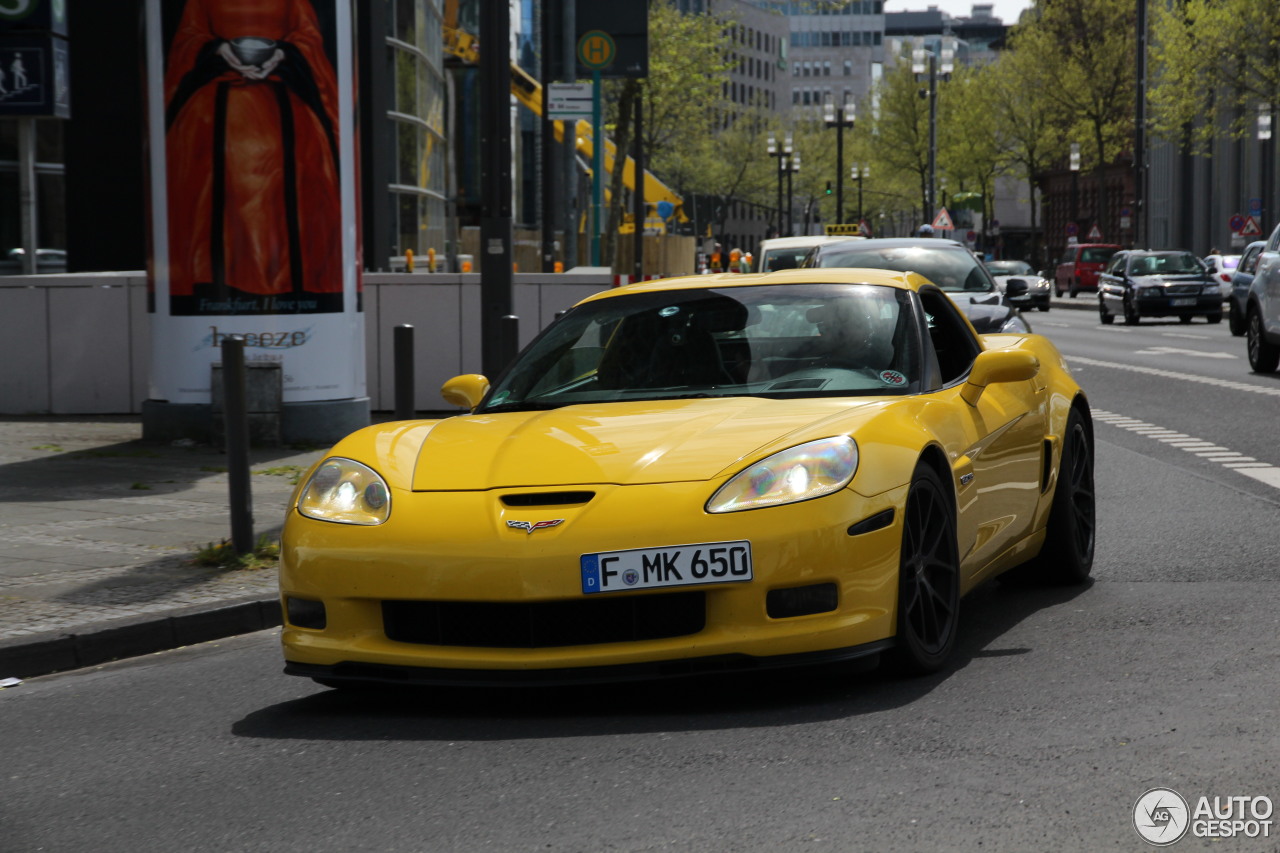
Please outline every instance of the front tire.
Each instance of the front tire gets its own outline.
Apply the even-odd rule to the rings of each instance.
[[[1229,304],[1228,324],[1230,333],[1234,336],[1243,336],[1246,331],[1246,324],[1234,302]]]
[[[1220,324],[1222,320],[1222,315],[1220,311],[1216,313],[1206,315],[1206,319],[1209,324]]]
[[[1099,297],[1099,314],[1101,323],[1105,325],[1109,325],[1114,324],[1115,316],[1108,311],[1104,301]]]
[[[891,667],[902,674],[919,675],[936,671],[944,665],[955,645],[958,625],[960,576],[955,517],[951,499],[938,474],[931,468],[922,464],[915,472],[907,497],[900,557],[897,616],[897,644],[887,659]]]
[[[1123,304],[1124,320],[1126,325],[1137,325],[1140,319],[1140,315],[1137,310],[1129,293],[1125,293]]]
[[[1256,308],[1252,308],[1248,315],[1246,337],[1248,360],[1252,370],[1259,373],[1273,373],[1280,363],[1280,348],[1267,342],[1264,328],[1260,313]]]

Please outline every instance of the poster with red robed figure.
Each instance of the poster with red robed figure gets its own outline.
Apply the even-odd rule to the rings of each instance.
[[[317,10],[309,0],[185,0],[166,51],[164,80],[165,138],[167,169],[169,298],[174,315],[302,314],[343,310],[342,244],[337,238],[341,220],[338,84],[332,56],[332,14],[325,23],[331,31],[327,40]]]
[[[281,364],[284,404],[364,398],[364,333],[360,281],[353,0],[143,0],[146,33],[150,243],[148,279],[152,353],[149,399],[181,404],[210,402],[212,366],[221,361],[220,344],[233,334],[245,340],[245,360]]]

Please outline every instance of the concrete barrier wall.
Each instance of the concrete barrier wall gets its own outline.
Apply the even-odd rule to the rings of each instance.
[[[146,275],[141,272],[0,277],[0,315],[6,322],[0,337],[0,414],[138,414],[147,395],[151,361],[149,316],[146,310]],[[480,275],[368,273],[364,277],[367,390],[372,410],[394,409],[393,327],[406,322],[415,326],[415,400],[418,410],[449,409],[439,396],[440,384],[456,374],[480,371]],[[612,276],[596,274],[521,274],[514,276],[513,308],[520,321],[520,346],[524,346],[561,311],[589,295],[612,286]]]

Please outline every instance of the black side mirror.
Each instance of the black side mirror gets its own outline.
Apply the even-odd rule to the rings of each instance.
[[[1027,294],[1029,290],[1029,285],[1025,278],[1015,278],[1011,277],[1006,279],[1005,293],[1007,297],[1012,298],[1022,296]]]

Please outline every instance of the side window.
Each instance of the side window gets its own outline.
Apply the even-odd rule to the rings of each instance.
[[[1268,241],[1265,250],[1268,252],[1275,252],[1280,251],[1280,225],[1278,225],[1273,232]]]
[[[921,303],[926,315],[930,339],[935,353],[943,385],[949,385],[966,375],[981,349],[971,330],[951,299],[939,290],[932,288],[922,288],[919,293]]]
[[[1107,265],[1105,272],[1111,275],[1121,275],[1127,256],[1123,253],[1117,253]]]
[[[1260,252],[1260,247],[1255,246],[1247,251],[1245,256],[1239,265],[1240,272],[1253,275],[1256,271],[1257,263]]]

